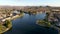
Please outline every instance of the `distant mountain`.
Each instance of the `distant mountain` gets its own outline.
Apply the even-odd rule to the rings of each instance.
[[[0,6],[0,10],[3,9],[1,10],[5,9],[9,9],[7,10],[13,9],[26,11],[34,11],[32,10],[39,11],[45,10],[56,9],[60,9],[60,7],[56,7],[48,6]]]

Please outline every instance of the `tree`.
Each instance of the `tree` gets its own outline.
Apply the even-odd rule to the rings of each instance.
[[[8,28],[8,25],[12,22],[10,20],[6,20],[4,26]]]
[[[45,17],[46,21],[48,21],[48,19],[49,13],[46,13],[46,19]]]

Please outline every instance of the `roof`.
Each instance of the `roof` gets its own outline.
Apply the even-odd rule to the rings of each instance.
[[[20,14],[20,12],[15,10],[14,12],[13,10],[13,13],[17,13]]]
[[[52,9],[53,12],[58,11],[59,13],[60,10],[56,9]]]

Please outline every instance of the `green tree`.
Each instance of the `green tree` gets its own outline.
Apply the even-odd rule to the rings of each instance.
[[[12,22],[10,20],[6,20],[4,26],[8,28],[9,26],[8,25]]]

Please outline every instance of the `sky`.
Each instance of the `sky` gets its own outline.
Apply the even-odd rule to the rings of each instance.
[[[0,0],[0,5],[4,5],[15,6],[47,6],[45,5],[54,6],[60,6],[60,0]]]

